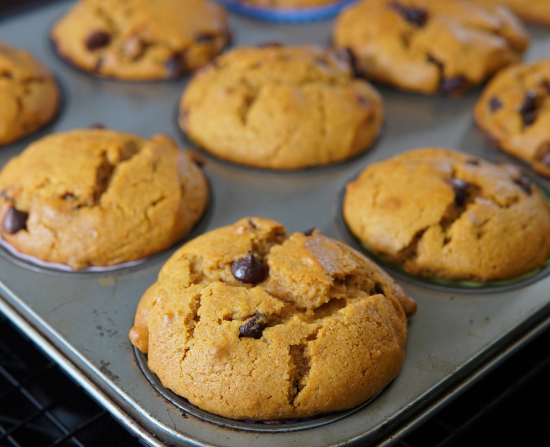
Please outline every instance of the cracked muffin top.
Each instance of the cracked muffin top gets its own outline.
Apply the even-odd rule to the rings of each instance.
[[[75,269],[91,266],[106,266],[139,259],[169,247],[186,234],[203,213],[208,199],[208,188],[202,172],[185,152],[179,150],[169,137],[158,135],[148,140],[137,136],[104,130],[77,130],[48,136],[32,144],[20,155],[10,160],[0,173],[0,236],[21,252],[45,261],[66,264]]]
[[[536,187],[516,167],[509,165],[495,165],[469,155],[442,149],[420,149],[405,153],[367,167],[356,180],[348,184],[343,208],[344,218],[352,232],[375,252],[390,262],[401,265],[410,274],[458,280],[486,281],[512,279],[542,266],[550,256],[550,209]]]
[[[505,151],[530,163],[535,171],[546,176],[550,176],[550,59],[512,67],[498,73],[485,89],[475,107],[475,120],[479,127],[483,130]]]
[[[203,66],[223,50],[229,40],[226,11],[212,0],[80,0],[54,27],[51,34],[56,49],[60,56],[76,67],[98,75],[130,80],[147,80],[175,78]]]
[[[156,283],[149,288],[140,301],[130,336],[133,345],[148,355],[148,365],[165,386],[204,410],[230,418],[250,420],[292,419],[352,408],[374,396],[396,376],[404,361],[407,317],[416,313],[416,303],[381,269],[354,250],[313,230],[286,236],[284,227],[276,222],[258,218],[245,218],[232,225],[209,232],[191,241],[178,250],[163,267]]]
[[[470,88],[483,82],[503,67],[519,61],[528,44],[528,35],[515,16],[504,7],[483,7],[471,2],[460,0],[364,0],[340,14],[335,25],[333,36],[336,47],[349,49],[353,56],[357,73],[370,79],[402,89],[428,94],[441,93],[453,96],[462,94]]]
[[[197,145],[220,158],[248,166],[270,169],[297,169],[330,164],[353,157],[366,150],[376,138],[382,125],[384,113],[381,97],[366,81],[354,79],[349,58],[346,53],[310,46],[287,47],[271,45],[264,47],[251,47],[239,48],[220,56],[210,65],[196,74],[190,82],[181,99],[179,125]]]
[[[0,145],[9,144],[34,132],[52,120],[59,106],[59,93],[54,80],[47,68],[37,61],[27,52],[10,47],[0,42]]]
[[[501,4],[505,5],[521,18],[528,21],[546,25],[550,25],[550,2],[547,0],[474,0],[475,2],[486,5],[492,5]]]

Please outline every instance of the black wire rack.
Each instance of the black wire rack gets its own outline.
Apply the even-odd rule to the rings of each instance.
[[[4,316],[0,313],[0,446],[27,447],[59,446],[64,447],[141,447],[147,446],[127,431],[63,372],[60,367],[47,357]],[[548,330],[510,358],[399,443],[399,447],[506,446],[550,446],[550,428],[548,424],[550,388],[547,378],[550,371],[550,330]]]

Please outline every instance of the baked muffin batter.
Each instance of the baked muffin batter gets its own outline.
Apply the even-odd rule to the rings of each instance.
[[[99,75],[131,80],[149,80],[179,77],[204,65],[223,50],[228,43],[227,17],[223,8],[211,0],[80,0],[52,29],[52,38],[59,54],[70,63],[84,70]]]
[[[384,114],[380,96],[366,81],[354,79],[348,55],[312,46],[286,47],[272,45],[264,47],[238,48],[217,58],[214,63],[195,75],[183,95],[180,106],[180,126],[197,145],[223,159],[249,166],[271,169],[297,169],[324,165],[348,159],[368,149],[379,133]]]
[[[25,51],[13,48],[0,42],[0,145],[8,144],[34,132],[52,120],[59,106],[59,93],[53,77],[46,67],[41,64]]]
[[[428,94],[441,93],[453,96],[462,94],[473,86],[482,83],[503,67],[518,62],[528,45],[528,34],[512,13],[502,7],[485,8],[472,2],[460,0],[364,0],[341,13],[336,22],[333,35],[335,46],[339,48],[348,48],[353,55],[357,72],[368,79],[407,90]]]
[[[208,197],[208,188],[203,174],[187,154],[179,149],[168,137],[157,135],[148,140],[137,136],[110,131],[97,130],[79,130],[51,135],[32,144],[20,155],[12,159],[0,173],[0,235],[21,252],[46,261],[66,264],[75,269],[91,266],[106,266],[139,259],[168,248],[187,233],[204,212]]]
[[[515,66],[500,72],[485,89],[475,107],[475,120],[479,127],[488,133],[492,140],[496,141],[503,150],[531,164],[534,170],[543,175],[550,176],[550,59],[528,64]]]
[[[305,417],[351,408],[371,398],[396,376],[404,361],[407,318],[416,312],[416,303],[376,265],[349,247],[312,230],[286,237],[284,227],[276,222],[258,218],[245,218],[232,225],[209,232],[187,243],[172,256],[161,270],[158,280],[142,297],[130,335],[133,344],[148,355],[148,365],[165,386],[204,410],[230,418],[253,420],[267,420]]]
[[[430,276],[453,280],[466,280],[483,281],[511,279],[531,271],[543,265],[550,256],[550,209],[534,185],[516,167],[509,165],[497,166],[466,154],[440,149],[421,149],[404,153],[367,167],[356,180],[348,184],[343,210],[345,220],[355,236],[388,261],[400,265],[408,272],[414,275]]]
[[[550,2],[547,0],[474,0],[479,3],[486,5],[493,5],[500,4],[505,5],[516,14],[523,19],[530,22],[534,22],[546,25],[550,25]]]

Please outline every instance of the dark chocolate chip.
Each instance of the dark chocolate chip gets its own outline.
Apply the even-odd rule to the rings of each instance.
[[[480,163],[478,159],[467,159],[465,162],[465,164],[473,165],[475,166],[479,166]]]
[[[528,126],[532,124],[536,120],[537,116],[537,96],[535,90],[530,90],[526,92],[523,104],[519,110],[519,114],[521,115],[523,122],[524,126]]]
[[[248,222],[250,226],[254,229],[258,228],[257,227],[255,223],[250,219],[249,218]]]
[[[463,206],[467,196],[467,189],[470,185],[469,183],[457,178],[449,178],[445,179],[445,183],[451,186],[455,194],[455,204],[458,206]]]
[[[185,70],[185,66],[180,55],[174,55],[168,59],[165,63],[165,69],[166,67],[168,77],[172,78],[176,78],[184,74]]]
[[[244,283],[259,283],[264,279],[265,273],[262,262],[255,257],[251,252],[249,255],[243,258],[236,260],[231,263],[231,271],[236,279]]]
[[[97,122],[93,123],[89,126],[89,129],[105,129],[106,127],[103,123]]]
[[[379,294],[384,294],[384,290],[383,286],[379,283],[376,283],[374,288],[376,293]]]
[[[277,47],[282,47],[283,45],[282,43],[274,41],[269,41],[265,42],[262,42],[257,44],[256,47],[260,48]]]
[[[268,322],[265,316],[258,312],[247,322],[242,326],[239,329],[240,334],[239,337],[247,337],[257,339],[261,338],[263,330],[267,327]]]
[[[314,227],[312,228],[311,228],[303,232],[304,235],[307,236],[311,236],[315,230],[316,228]]]
[[[208,33],[203,33],[196,35],[194,39],[196,43],[203,43],[205,44],[214,42],[216,39],[216,35]]]
[[[542,84],[545,89],[549,94],[550,92],[550,80],[546,80],[546,79],[542,81]]]
[[[28,217],[28,213],[23,212],[18,210],[13,207],[10,207],[3,220],[2,224],[4,231],[8,234],[14,234],[23,229],[26,229],[26,224]]]
[[[489,105],[491,112],[495,112],[502,108],[503,106],[503,104],[498,97],[494,96],[492,97],[491,97],[489,101]]]
[[[86,38],[85,44],[88,50],[93,51],[100,48],[107,46],[111,40],[111,35],[104,31],[91,31]]]
[[[468,85],[467,80],[463,76],[459,75],[458,76],[454,76],[450,78],[443,78],[440,83],[440,89],[442,93],[451,96],[463,93]]]
[[[523,176],[521,176],[521,177],[513,179],[514,182],[523,189],[526,193],[530,195],[531,193],[532,182],[527,177]]]
[[[409,22],[421,27],[425,26],[428,19],[428,13],[426,9],[421,7],[415,7],[413,6],[409,7],[405,6],[398,2],[394,1],[388,3],[389,7],[395,10],[404,18]]]

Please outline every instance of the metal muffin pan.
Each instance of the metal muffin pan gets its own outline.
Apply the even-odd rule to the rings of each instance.
[[[173,404],[154,389],[140,368],[128,336],[138,301],[151,284],[175,247],[138,266],[104,273],[60,273],[19,262],[4,250],[0,250],[0,308],[124,424],[151,445],[202,446],[280,446],[391,445],[438,408],[550,324],[550,276],[516,289],[489,293],[429,288],[402,278],[397,280],[419,304],[418,314],[410,321],[406,363],[397,378],[373,401],[342,418],[332,415],[321,418],[327,423],[292,431],[285,423],[266,431],[242,430],[238,424],[208,422]],[[489,147],[483,135],[474,127],[471,110],[481,90],[472,92],[461,98],[427,97],[379,87],[386,104],[386,133],[371,150],[349,162],[327,168],[288,173],[278,173],[242,168],[209,157],[205,167],[215,198],[204,232],[231,223],[245,216],[261,216],[282,222],[290,233],[316,227],[329,237],[342,238],[337,228],[338,196],[345,184],[370,163],[415,147],[438,146],[464,151],[492,161],[514,163],[546,190],[550,192],[550,182],[534,174],[528,167]],[[54,55],[48,39],[49,28],[73,3],[63,0],[27,11],[0,22],[0,40],[29,50],[53,70],[65,93],[65,105],[54,125],[18,143],[0,149],[1,166],[30,142],[52,131],[64,131],[100,122],[110,128],[150,136],[156,133],[168,134],[183,146],[184,142],[173,115],[188,79],[164,82],[130,83],[95,78],[70,67]],[[271,41],[289,44],[306,43],[330,44],[331,20],[297,25],[274,24],[231,15],[235,46]],[[550,56],[550,29],[531,27],[533,40],[527,61]]]

